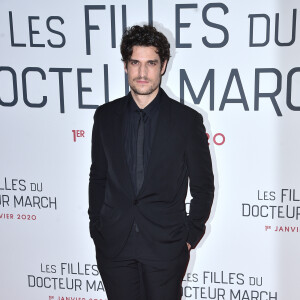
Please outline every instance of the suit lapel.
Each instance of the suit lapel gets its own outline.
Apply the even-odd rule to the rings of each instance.
[[[129,97],[128,95],[119,100],[119,104],[116,108],[116,110],[113,134],[114,134],[115,144],[114,146],[119,154],[117,158],[117,162],[119,175],[121,179],[122,188],[126,190],[128,195],[131,197],[135,195],[134,187],[130,173],[129,167],[127,161],[124,139],[125,139],[125,114]]]
[[[155,161],[159,155],[160,151],[160,148],[166,141],[171,129],[170,122],[170,106],[169,99],[165,92],[162,90],[161,96],[161,100],[158,117],[152,144],[149,158],[143,183],[141,188],[137,196],[138,197],[142,194],[148,181],[149,176],[154,173],[153,166],[155,165]],[[125,111],[127,102],[129,99],[127,94],[120,102],[116,109],[116,113],[115,115],[116,119],[114,123],[114,136],[116,137],[115,141],[116,145],[115,144],[116,149],[120,149],[120,154],[118,157],[119,160],[118,163],[120,166],[119,170],[122,181],[123,188],[127,191],[129,195],[135,197],[135,193],[134,186],[127,161],[126,153],[125,148]]]

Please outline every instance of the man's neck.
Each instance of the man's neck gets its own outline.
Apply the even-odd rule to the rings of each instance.
[[[137,105],[140,109],[142,109],[144,108],[154,100],[157,95],[159,91],[159,88],[158,88],[152,93],[148,95],[142,95],[136,94],[132,89],[131,92],[132,96]]]

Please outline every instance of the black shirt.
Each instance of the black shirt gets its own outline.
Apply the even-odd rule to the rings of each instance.
[[[136,173],[137,139],[137,135],[139,116],[139,110],[144,111],[144,127],[145,131],[144,138],[144,173],[145,175],[149,158],[154,135],[158,117],[160,102],[161,89],[160,88],[157,95],[145,108],[141,109],[138,107],[130,92],[129,94],[125,118],[125,149],[127,160],[135,191],[136,191]]]

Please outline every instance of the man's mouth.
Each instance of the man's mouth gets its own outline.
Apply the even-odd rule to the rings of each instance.
[[[135,81],[138,83],[141,84],[146,84],[150,81],[147,80],[139,79]]]

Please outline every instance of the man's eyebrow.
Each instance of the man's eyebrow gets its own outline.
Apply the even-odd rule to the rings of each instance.
[[[153,62],[157,63],[158,61],[158,59],[152,59],[154,60],[149,60],[146,62]],[[134,59],[130,58],[129,61],[140,61],[138,59]]]

